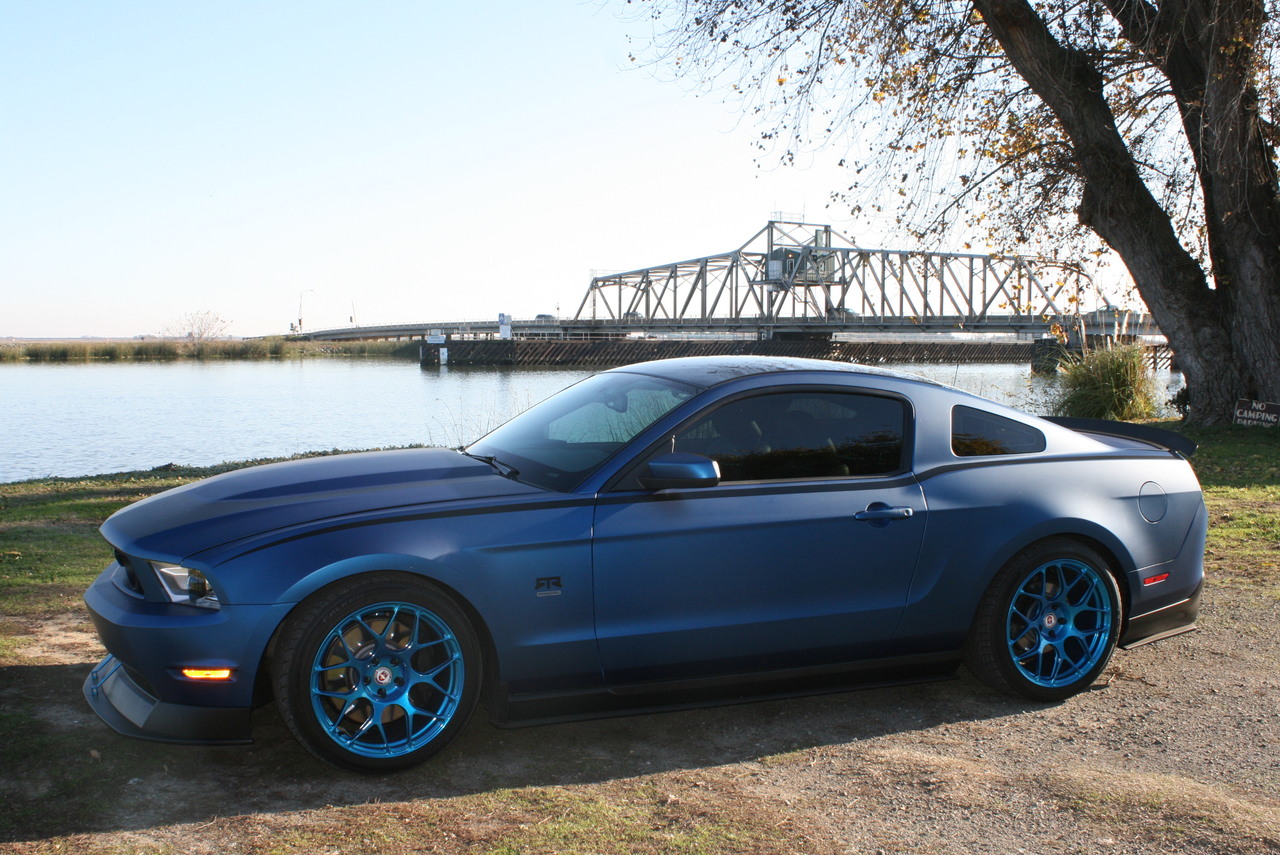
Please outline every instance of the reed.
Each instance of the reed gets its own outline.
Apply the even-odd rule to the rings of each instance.
[[[90,348],[89,359],[103,359],[109,361],[116,361],[132,357],[132,350],[129,345],[119,342],[106,342],[94,344]]]
[[[358,342],[336,342],[324,343],[321,347],[321,352],[331,355],[368,356],[387,358],[403,358],[416,360],[419,355],[419,349],[422,343],[418,341],[376,341]]]
[[[1155,418],[1159,409],[1154,381],[1148,369],[1146,354],[1140,345],[1112,345],[1087,351],[1075,360],[1063,364],[1059,370],[1060,388],[1053,404],[1054,414],[1061,416],[1128,421]]]
[[[165,340],[144,340],[133,343],[131,357],[138,360],[177,360],[181,355],[178,346],[173,342]]]
[[[92,351],[89,344],[76,342],[51,342],[27,345],[24,349],[24,355],[28,361],[39,362],[53,362],[86,361],[91,357]]]

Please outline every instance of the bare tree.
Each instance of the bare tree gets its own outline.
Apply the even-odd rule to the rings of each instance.
[[[194,345],[198,345],[226,336],[230,323],[212,311],[205,310],[189,312],[181,316],[164,331],[164,337],[180,339]]]
[[[1000,247],[1059,245],[1077,253],[1089,231],[1116,251],[1177,355],[1190,389],[1190,419],[1203,423],[1229,422],[1237,397],[1280,401],[1280,205],[1275,154],[1277,93],[1275,0],[970,0],[636,0],[647,4],[663,31],[658,54],[686,74],[708,73],[713,80],[729,78],[767,124],[761,144],[791,158],[799,146],[832,141],[849,146],[850,186],[834,194],[855,212],[889,205],[905,232],[922,239],[981,228]]]

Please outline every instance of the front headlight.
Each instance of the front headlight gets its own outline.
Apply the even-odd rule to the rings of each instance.
[[[150,562],[167,595],[172,602],[182,604],[214,609],[220,608],[217,594],[205,576],[201,571],[167,563]]]

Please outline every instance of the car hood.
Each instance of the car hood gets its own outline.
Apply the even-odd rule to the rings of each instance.
[[[208,478],[149,497],[115,513],[101,527],[102,534],[116,549],[153,560],[178,562],[195,553],[239,539],[301,524],[369,512],[453,501],[539,493],[543,490],[498,475],[491,466],[448,449],[430,448],[336,455],[253,467]]]

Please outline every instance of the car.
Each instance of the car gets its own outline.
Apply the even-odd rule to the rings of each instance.
[[[1041,418],[911,375],[819,360],[734,356],[680,358],[626,366],[591,375],[461,449],[422,448],[337,455],[244,468],[158,494],[117,511],[100,528],[115,556],[84,597],[108,656],[85,679],[84,695],[98,715],[121,734],[196,743],[249,741],[252,709],[271,701],[300,745],[331,764],[376,774],[420,763],[456,738],[483,696],[494,724],[516,725],[953,676],[962,663],[996,690],[1040,702],[1060,702],[1095,683],[1115,651],[1191,630],[1198,614],[1207,516],[1185,437],[1148,426]]]

